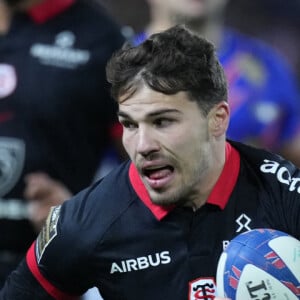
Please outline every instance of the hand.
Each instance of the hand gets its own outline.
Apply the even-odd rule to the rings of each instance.
[[[53,206],[59,205],[72,196],[71,192],[60,182],[53,179],[45,173],[39,172],[28,174],[25,178],[25,185],[24,196],[29,202],[29,217],[36,230],[40,231],[46,219],[50,209]]]

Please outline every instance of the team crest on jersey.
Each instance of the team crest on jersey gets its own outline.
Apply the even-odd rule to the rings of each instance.
[[[17,78],[15,70],[16,69],[12,66],[7,64],[0,64],[0,98],[4,98],[12,94],[16,87],[17,83]]]
[[[39,263],[45,250],[49,244],[55,237],[57,234],[57,223],[59,218],[61,206],[55,206],[57,207],[52,207],[48,216],[46,222],[37,239],[36,246],[36,255],[38,263]]]
[[[205,300],[211,300],[215,298],[216,294],[216,288],[215,279],[211,277],[201,277],[189,282],[189,295],[188,300],[198,300],[200,299]]]
[[[19,179],[22,172],[24,166],[25,154],[25,145],[22,140],[13,138],[1,137],[0,140],[0,197],[2,197],[8,193],[15,185]]]

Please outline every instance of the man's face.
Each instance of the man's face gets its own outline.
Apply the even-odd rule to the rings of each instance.
[[[182,92],[172,95],[164,95],[144,86],[126,100],[123,96],[119,100],[119,119],[124,128],[123,135],[123,143],[132,161],[136,166],[153,202],[160,205],[168,205],[178,203],[183,203],[191,199],[197,192],[197,187],[209,166],[211,154],[208,130],[208,121],[202,114],[196,102],[190,101],[186,93]]]
[[[218,14],[223,11],[224,7],[228,0],[147,0],[150,2],[164,10],[170,12],[168,13],[176,18],[189,20],[190,19],[205,19],[211,16]]]

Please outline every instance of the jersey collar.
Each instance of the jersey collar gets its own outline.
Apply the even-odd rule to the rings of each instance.
[[[226,145],[226,149],[225,153],[226,157],[226,161],[224,167],[220,176],[218,180],[210,194],[208,198],[207,203],[216,205],[223,209],[224,209],[227,203],[237,181],[240,168],[240,156],[238,151],[234,148],[227,141]]]
[[[33,20],[35,22],[39,24],[43,23],[59,14],[72,5],[76,0],[45,0],[35,5],[29,9],[27,13]]]
[[[225,151],[226,155],[226,161],[222,172],[217,182],[208,198],[207,203],[219,206],[222,209],[224,209],[227,203],[235,185],[237,180],[240,168],[240,156],[237,150],[234,148],[227,142]],[[150,210],[157,219],[160,220],[166,216],[175,206],[164,207],[153,204],[147,191],[146,188],[141,179],[136,168],[132,162],[129,169],[129,176],[132,186],[139,197]]]
[[[168,207],[156,205],[152,202],[149,195],[147,190],[140,177],[136,168],[132,162],[129,169],[129,177],[133,188],[139,197],[150,210],[157,219],[160,220],[165,216],[167,215],[170,210],[174,207]]]

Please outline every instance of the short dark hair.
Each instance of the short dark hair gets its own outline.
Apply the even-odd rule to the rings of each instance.
[[[206,115],[215,104],[221,101],[227,101],[227,84],[223,69],[216,55],[214,45],[210,42],[187,29],[181,25],[177,25],[167,30],[152,35],[141,44],[135,47],[127,44],[113,55],[107,65],[106,71],[108,83],[111,83],[111,91],[113,98],[117,99],[121,96],[128,94],[128,96],[132,95],[139,87],[141,83],[145,83],[153,90],[166,94],[176,94],[177,92],[184,91],[189,95],[190,100],[198,102],[199,106],[204,113]]]

